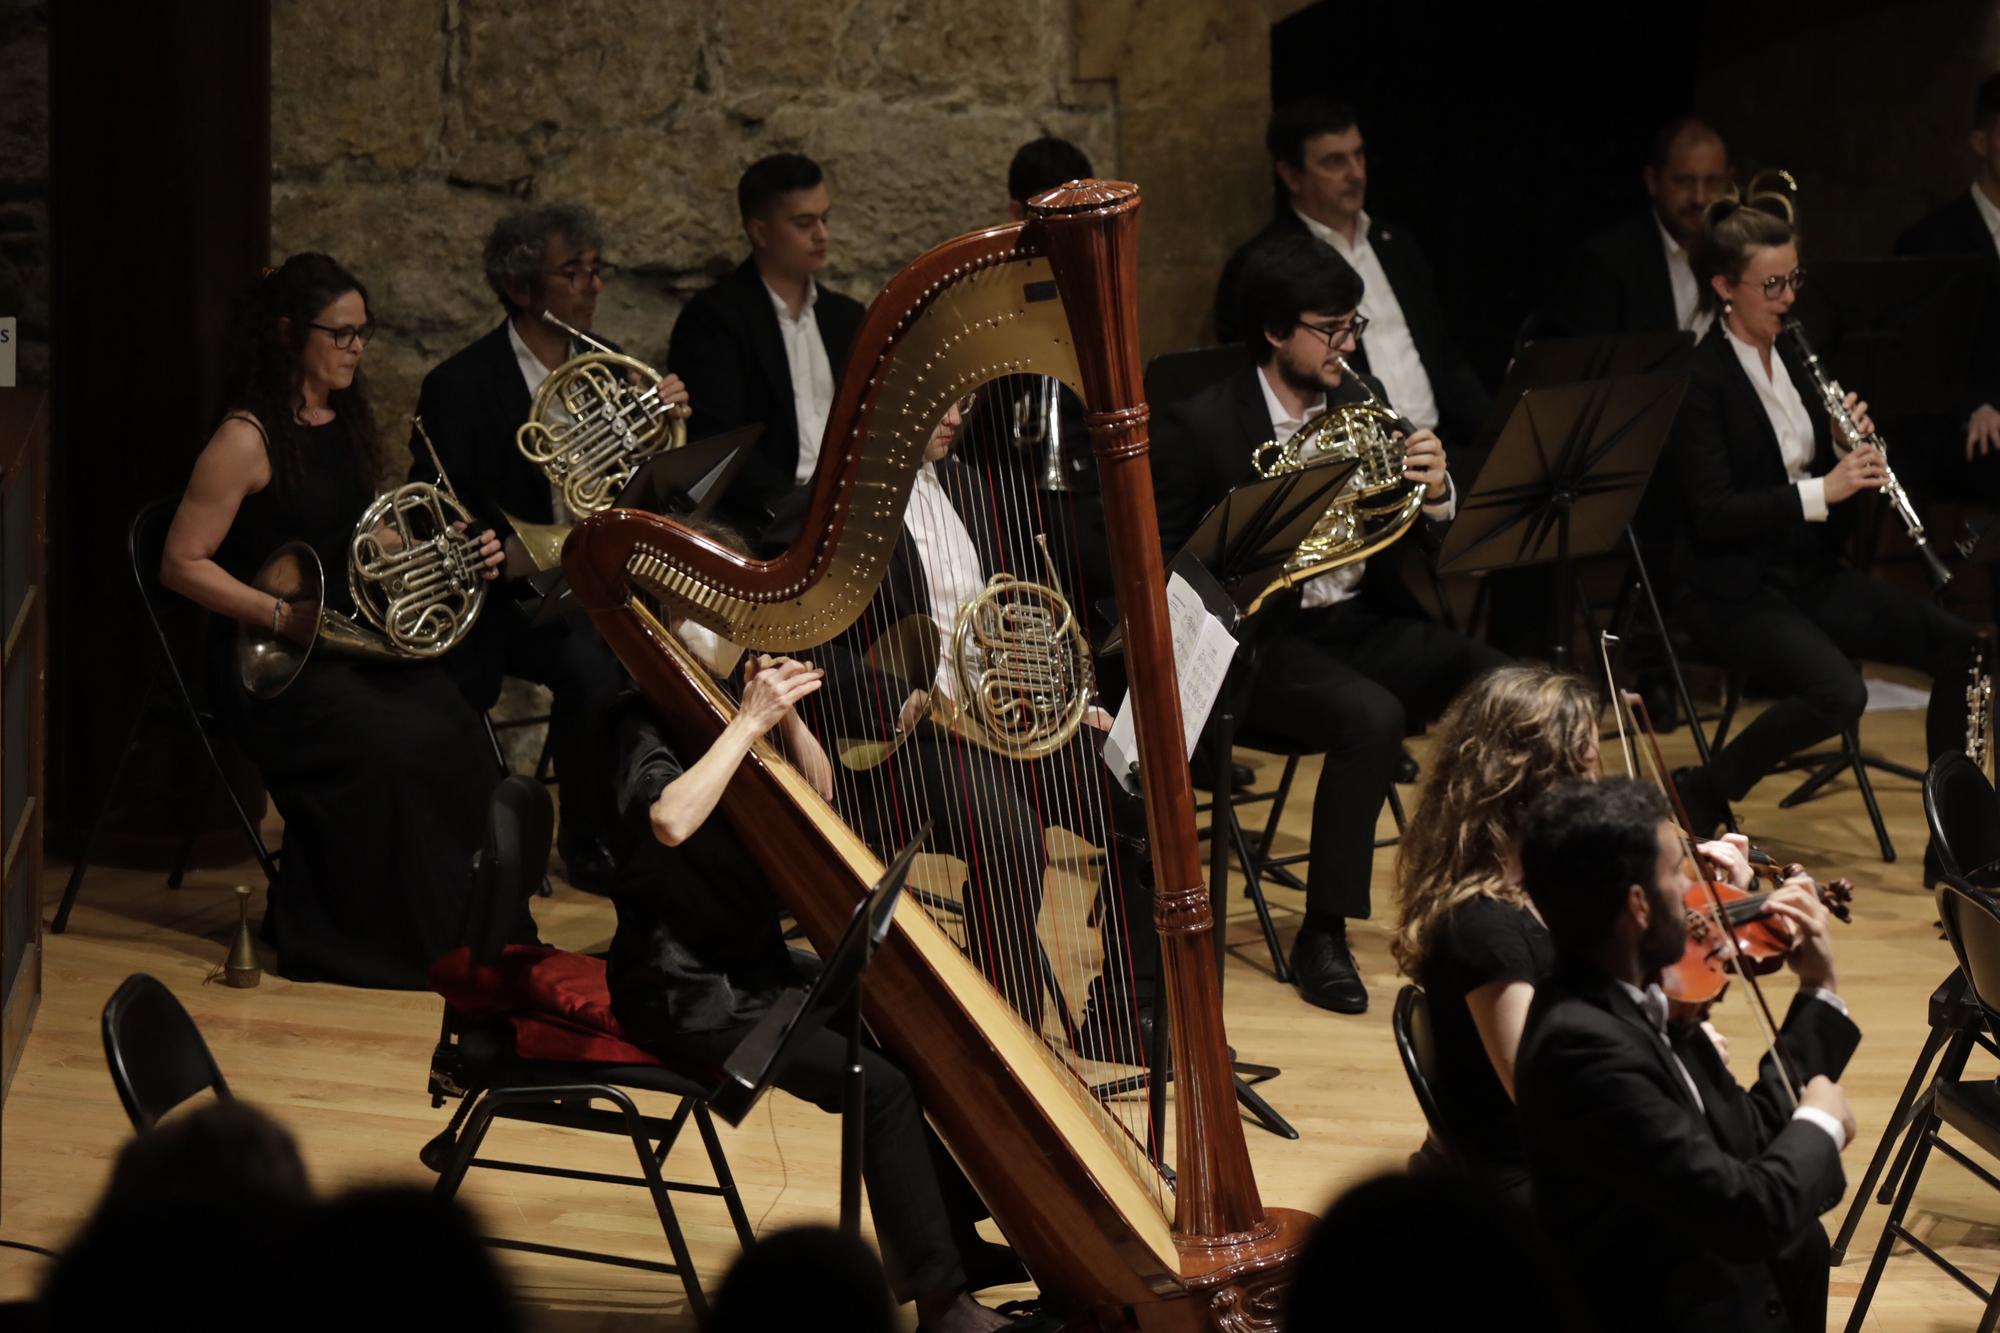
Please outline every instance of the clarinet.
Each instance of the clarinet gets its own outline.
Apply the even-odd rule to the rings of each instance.
[[[1983,631],[1976,636],[1973,662],[1970,667],[1966,692],[1967,716],[1965,754],[1983,774],[1988,773],[1988,760],[1991,753],[1991,714],[1993,695],[1993,682],[1985,666],[1992,647],[1991,636]]]
[[[1796,340],[1807,370],[1831,419],[1834,436],[1833,444],[1836,455],[1843,458],[1859,446],[1872,446],[1884,456],[1885,481],[1881,491],[1904,526],[1924,565],[1934,591],[1940,591],[1952,580],[1952,573],[1928,542],[1925,528],[1906,492],[1887,465],[1887,446],[1874,431],[1863,432],[1845,403],[1845,392],[1841,385],[1827,375],[1796,317],[1783,320],[1784,329]]]

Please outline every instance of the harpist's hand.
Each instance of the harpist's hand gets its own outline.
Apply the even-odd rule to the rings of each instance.
[[[746,683],[740,714],[756,726],[757,735],[767,733],[787,717],[795,703],[820,689],[825,672],[806,663],[789,658],[772,658],[760,656],[745,664]]]

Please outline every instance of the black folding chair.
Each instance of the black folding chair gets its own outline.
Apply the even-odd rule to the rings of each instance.
[[[193,1019],[167,987],[151,975],[137,974],[127,978],[107,1001],[101,1017],[102,1038],[109,1074],[135,1131],[147,1131],[167,1113],[206,1089],[222,1099],[232,1095]]]
[[[1932,1149],[1954,1160],[1995,1191],[2000,1193],[2000,1177],[1940,1135],[1947,1125],[1989,1158],[2000,1159],[2000,1085],[1990,1078],[1962,1079],[1942,1069],[1913,1109],[1908,1148],[1912,1152],[1848,1322],[1847,1333],[1858,1333],[1896,1241],[1903,1241],[1982,1300],[1986,1308],[1978,1325],[1979,1333],[1992,1333],[2000,1324],[2000,1286],[1984,1287],[1906,1226],[1907,1213]],[[1940,916],[1980,1015],[1986,1041],[2000,1033],[2000,901],[1966,883],[1949,878],[1936,891]]]
[[[1426,995],[1421,986],[1407,983],[1399,990],[1392,1013],[1392,1031],[1406,1075],[1428,1129],[1426,1142],[1412,1160],[1412,1165],[1437,1165],[1451,1160],[1455,1157],[1434,1090],[1437,1062],[1434,1032]]]
[[[755,1240],[705,1099],[715,1083],[662,1067],[528,1060],[515,1055],[509,1023],[472,1021],[447,1004],[428,1079],[433,1106],[460,1099],[449,1124],[420,1151],[421,1161],[440,1174],[435,1192],[447,1198],[457,1193],[469,1168],[478,1167],[646,1189],[652,1201],[673,1259],[669,1263],[514,1239],[487,1237],[488,1245],[678,1276],[697,1319],[706,1318],[707,1304],[673,1204],[673,1193],[720,1196],[740,1241],[746,1248]],[[477,962],[492,963],[500,957],[516,914],[544,875],[553,834],[554,810],[547,790],[533,778],[513,774],[500,782],[494,794],[487,847],[481,852],[465,940]],[[641,1175],[615,1175],[477,1155],[495,1119],[517,1120],[624,1136],[635,1150]],[[665,1180],[663,1171],[668,1154],[691,1118],[704,1144],[716,1184],[702,1185]],[[677,1100],[671,1117],[642,1114],[628,1089],[659,1093]]]
[[[1960,1078],[1975,1043],[2000,1056],[2000,1047],[1989,1036],[1962,968],[1955,967],[1932,993],[1928,1005],[1929,1030],[1887,1125],[1855,1192],[1829,1255],[1834,1266],[1842,1263],[1872,1193],[1878,1203],[1889,1204],[1907,1168],[1917,1139],[1905,1135],[1915,1102],[1929,1079],[1951,1081]],[[1943,755],[1923,777],[1923,796],[1932,843],[1948,880],[1969,884],[1990,880],[2000,862],[2000,797],[1980,769],[1961,753]],[[1886,1176],[1882,1171],[1899,1139],[1903,1144]]]
[[[51,926],[52,933],[64,933],[92,859],[101,827],[119,794],[123,775],[159,696],[169,690],[192,727],[208,762],[205,774],[188,788],[194,802],[188,807],[186,832],[167,886],[179,889],[192,851],[198,815],[219,782],[268,883],[276,878],[276,855],[267,848],[256,825],[221,765],[217,743],[226,728],[219,713],[200,704],[173,646],[173,630],[192,621],[198,634],[204,613],[183,600],[164,595],[157,578],[165,537],[180,498],[178,494],[150,501],[135,514],[127,530],[128,559],[141,604],[153,635],[154,653],[126,741],[120,751],[67,882]]]

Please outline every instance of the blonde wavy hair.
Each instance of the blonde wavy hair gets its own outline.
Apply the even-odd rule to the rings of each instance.
[[[1482,894],[1527,908],[1527,895],[1506,876],[1520,817],[1534,799],[1560,781],[1585,775],[1597,737],[1600,702],[1595,689],[1579,676],[1538,666],[1509,666],[1481,675],[1452,702],[1434,730],[1436,739],[1417,805],[1397,851],[1399,918],[1391,949],[1403,974],[1414,977],[1433,942],[1437,924],[1457,905]]]

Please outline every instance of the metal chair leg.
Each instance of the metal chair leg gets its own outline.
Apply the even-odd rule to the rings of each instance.
[[[694,1107],[694,1119],[708,1155],[709,1161],[740,1245],[747,1250],[756,1240],[738,1189],[706,1104],[697,1102]]]
[[[1928,1110],[1910,1126],[1910,1145],[1914,1152],[1910,1165],[1901,1178],[1896,1197],[1846,1325],[1846,1333],[1859,1333],[1917,1186],[1940,1120],[1933,1110]]]
[[[1931,1064],[1946,1043],[1948,1029],[1933,1026],[1929,1032],[1864,1174],[1855,1189],[1851,1203],[1830,1251],[1830,1266],[1841,1267],[1856,1230],[1879,1180],[1884,1197],[1879,1201],[1886,1203],[1900,1177],[1900,1171],[1883,1178],[1883,1169],[1892,1151],[1905,1136],[1900,1132],[1920,1089],[1927,1083]]]

